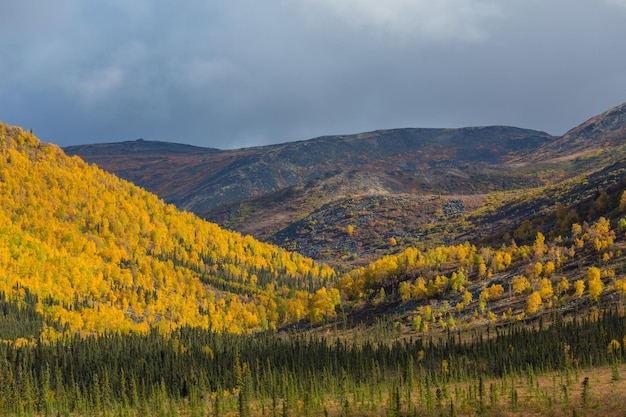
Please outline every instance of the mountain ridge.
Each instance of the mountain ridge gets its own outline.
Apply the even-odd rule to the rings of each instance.
[[[413,128],[387,129],[348,135],[326,136],[300,141],[198,155],[154,152],[149,156],[135,157],[124,152],[127,145],[121,144],[107,156],[83,154],[86,159],[158,194],[167,201],[226,227],[290,249],[317,255],[318,259],[340,265],[352,262],[365,262],[396,248],[389,246],[388,241],[393,236],[400,245],[424,245],[442,242],[440,233],[432,233],[433,228],[447,229],[445,240],[451,242],[459,238],[480,239],[481,220],[470,230],[454,231],[468,224],[444,225],[451,219],[449,207],[455,206],[454,217],[469,215],[495,193],[519,193],[555,184],[618,161],[625,152],[622,139],[626,118],[626,102],[593,117],[559,137],[535,130],[506,126],[481,126],[452,129]],[[512,227],[512,219],[503,219],[500,228]],[[70,153],[81,155],[81,146],[68,149]],[[378,203],[374,207],[365,199],[374,198]],[[347,205],[354,209],[338,216]],[[349,227],[356,232],[348,237],[345,230]],[[529,213],[546,208],[528,208]],[[395,223],[390,229],[385,223]]]
[[[380,130],[352,135],[326,136],[307,140],[267,146],[210,152],[206,159],[168,160],[162,170],[179,168],[178,163],[185,164],[188,170],[203,172],[204,181],[197,181],[199,188],[212,190],[211,197],[202,197],[202,203],[197,199],[202,193],[193,193],[196,198],[186,197],[181,193],[158,192],[159,185],[141,176],[141,167],[133,166],[133,161],[125,161],[122,157],[133,142],[118,143],[119,151],[110,153],[115,160],[109,159],[97,149],[114,149],[116,144],[74,146],[63,149],[70,155],[78,155],[90,162],[98,162],[102,167],[112,166],[125,178],[159,194],[167,201],[194,212],[206,212],[222,204],[256,196],[320,176],[325,172],[353,166],[360,166],[377,158],[389,158],[405,154],[403,159],[388,163],[399,164],[394,168],[385,165],[385,161],[380,161],[372,168],[383,169],[416,169],[416,159],[424,166],[433,163],[441,164],[447,160],[491,162],[502,157],[517,145],[520,137],[534,141],[522,145],[533,146],[552,137],[542,132],[510,127],[495,126],[454,129],[416,129],[412,128]],[[439,161],[429,161],[420,156],[449,146],[451,142],[458,143],[460,148],[455,155],[440,155]],[[470,141],[482,132],[492,140],[474,149]],[[140,161],[153,168],[160,151],[154,149],[155,160]],[[505,146],[497,142],[502,140],[508,141]],[[207,178],[212,180],[213,184],[205,184]],[[163,142],[154,142],[160,148]],[[203,164],[215,164],[212,168]],[[178,149],[178,145],[174,144],[172,149]]]

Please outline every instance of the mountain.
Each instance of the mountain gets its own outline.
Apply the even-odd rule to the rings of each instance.
[[[555,203],[572,204],[576,198],[523,202],[527,191],[556,186],[575,177],[587,175],[618,162],[624,154],[623,139],[626,103],[594,117],[558,138],[538,131],[503,126],[475,127],[456,129],[393,129],[351,135],[331,136],[284,144],[225,151],[193,148],[180,154],[181,145],[145,141],[79,146],[64,149],[69,154],[76,154],[153,192],[179,207],[228,228],[341,267],[360,265],[403,247],[414,246],[425,248],[433,244],[473,241],[520,226],[522,222],[553,207]],[[141,154],[132,150],[140,146]]]
[[[157,194],[176,206],[233,229],[279,244],[284,244],[284,238],[293,224],[327,205],[362,196],[392,197],[399,196],[410,201],[409,205],[432,206],[433,213],[447,203],[447,199],[439,199],[433,204],[430,197],[435,194],[462,195],[473,189],[478,193],[493,190],[514,188],[527,183],[525,174],[520,175],[504,171],[503,166],[512,156],[527,154],[540,145],[555,140],[543,132],[506,127],[477,127],[461,129],[398,129],[343,136],[324,137],[300,142],[228,151],[202,150],[191,148],[185,153],[179,153],[180,145],[171,144],[171,153],[167,144],[156,142],[130,142],[70,147],[64,150],[71,155],[78,155]],[[307,251],[302,242],[297,242],[296,246],[285,245],[291,249]],[[308,248],[308,253],[318,256],[325,249]],[[297,234],[288,237],[297,240]]]
[[[189,213],[181,212],[144,190],[75,157],[67,157],[60,148],[41,142],[31,134],[19,128],[0,124],[0,304],[31,308],[33,327],[12,326],[11,315],[0,314],[0,334],[36,338],[42,333],[46,339],[54,339],[64,332],[101,333],[113,330],[146,332],[153,327],[165,332],[183,326],[195,326],[238,333],[247,333],[289,324],[307,315],[314,320],[327,314],[334,314],[335,292],[325,289],[335,281],[335,272],[327,266],[237,233],[224,230]],[[320,302],[330,303],[327,309]]]
[[[561,139],[558,144],[560,147],[551,152],[559,152],[569,148],[565,153],[572,154],[579,152],[587,152],[592,149],[603,150],[616,146],[620,146],[624,144],[624,137],[626,134],[626,103],[623,103],[587,120],[587,121],[567,132]]]
[[[375,192],[389,189],[390,193],[409,191],[421,180],[415,177],[426,172],[423,182],[432,183],[432,188],[437,186],[437,172],[471,164],[482,167],[500,164],[512,153],[524,153],[553,138],[545,133],[506,127],[488,127],[458,129],[398,129],[343,136],[332,136],[290,143],[228,151],[219,151],[158,142],[141,141],[66,147],[64,151],[69,155],[77,155],[104,168],[118,173],[125,178],[161,195],[166,201],[196,213],[206,213],[218,206],[262,195],[325,176],[332,176],[342,172],[362,171],[371,174],[363,178],[356,178],[356,183],[342,192]],[[413,172],[413,176],[397,176],[397,172]]]

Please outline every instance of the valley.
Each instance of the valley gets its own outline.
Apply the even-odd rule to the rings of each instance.
[[[143,140],[60,149],[19,128],[0,123],[0,408],[4,415],[101,415],[105,416],[412,415],[622,415],[626,335],[626,103],[594,117],[560,137],[525,129],[498,126],[455,129],[392,129],[253,148],[222,150]]]

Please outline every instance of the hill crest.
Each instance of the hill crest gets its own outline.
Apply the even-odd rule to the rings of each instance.
[[[495,126],[457,129],[389,129],[352,135],[328,136],[302,141],[229,151],[208,150],[204,152],[197,148],[190,148],[194,152],[180,153],[185,145],[172,144],[172,153],[160,142],[143,142],[141,154],[135,151],[136,142],[68,147],[64,150],[71,155],[79,155],[89,162],[93,162],[159,195],[167,201],[192,212],[206,213],[221,205],[259,196],[339,171],[364,170],[370,173],[375,172],[384,177],[390,172],[427,170],[434,166],[452,166],[471,163],[491,165],[501,163],[512,153],[527,152],[543,143],[555,139],[546,133],[510,127]],[[403,192],[402,186],[385,181],[391,192]],[[149,169],[151,176],[144,175]]]

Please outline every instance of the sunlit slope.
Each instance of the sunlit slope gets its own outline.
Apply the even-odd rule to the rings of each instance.
[[[276,327],[308,315],[315,320],[332,311],[337,291],[325,291],[324,287],[334,280],[334,270],[309,259],[225,230],[165,204],[154,195],[82,161],[78,157],[69,158],[56,146],[42,143],[29,133],[0,123],[0,291],[9,299],[23,300],[26,295],[35,295],[37,311],[45,318],[45,332],[50,336],[62,331],[99,332],[110,330],[128,330],[145,331],[154,325],[164,330],[184,325],[210,327],[218,331],[247,332]]]

